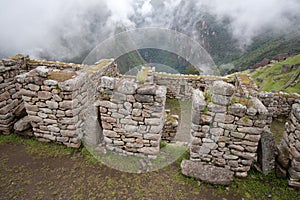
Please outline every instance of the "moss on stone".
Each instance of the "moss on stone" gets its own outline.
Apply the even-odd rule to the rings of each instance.
[[[108,65],[108,64],[112,63],[112,60],[108,59],[104,59],[102,60],[98,63],[97,64],[97,65],[90,67],[88,67],[87,73],[89,73],[89,74],[99,70],[103,68],[103,67]]]
[[[74,72],[70,72],[56,71],[51,71],[49,74],[48,79],[50,80],[54,80],[59,82],[63,82],[67,80],[71,79],[77,76],[78,75]]]

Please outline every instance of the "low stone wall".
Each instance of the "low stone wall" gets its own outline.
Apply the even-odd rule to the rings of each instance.
[[[191,100],[192,98],[193,90],[195,89],[199,89],[202,91],[208,90],[208,86],[213,82],[217,80],[231,81],[228,79],[223,77],[209,76],[187,75],[169,74],[156,72],[154,75],[154,82],[159,85],[161,85],[167,87],[168,91],[167,92],[167,98],[183,100]]]
[[[191,131],[192,139],[190,150],[190,160],[230,170],[238,177],[246,177],[249,170],[257,160],[257,151],[262,134],[269,125],[267,120],[268,112],[264,105],[256,97],[248,98],[242,98],[234,95],[235,89],[233,85],[220,81],[216,81],[212,88],[212,95],[203,93],[199,90],[194,90],[193,98],[192,123],[192,127]]]
[[[286,130],[279,146],[278,147],[278,151],[276,171],[278,176],[283,177],[288,177],[289,181],[288,180],[289,186],[300,187],[300,101],[297,103],[293,104],[291,110],[289,117],[290,121],[285,124]]]
[[[293,94],[295,95],[284,93],[277,93],[265,92],[261,92],[263,93],[259,93],[258,97],[266,107],[272,117],[275,118],[279,116],[284,116],[288,117],[291,111],[292,105],[298,100],[300,100],[300,95]]]
[[[86,119],[86,111],[89,105],[95,103],[95,95],[99,80],[103,75],[116,76],[118,74],[116,66],[112,60],[103,60],[92,66],[85,66],[76,64],[34,60],[30,60],[28,56],[18,55],[10,59],[2,60],[0,68],[1,72],[0,76],[1,86],[0,129],[2,133],[9,134],[14,124],[14,129],[16,133],[24,135],[34,135],[38,140],[47,142],[52,141],[62,143],[70,147],[78,148],[83,140],[84,130],[84,123]]]
[[[15,81],[15,76],[30,71],[30,66],[26,65],[30,57],[26,56],[18,55],[13,58],[9,59],[5,59],[0,61],[0,132],[4,134],[9,134],[13,128],[13,124],[20,118],[24,117],[24,113],[22,113],[22,106],[21,101],[22,103],[21,97],[15,94],[22,88],[20,84]]]
[[[172,113],[170,113],[170,110],[165,110],[165,120],[163,129],[162,134],[162,140],[167,142],[171,142],[175,139],[178,128],[179,122],[179,116],[177,115],[172,115]]]
[[[147,78],[148,82],[140,82],[130,79],[122,78],[122,79],[107,77],[102,77],[99,93],[100,105],[99,109],[100,113],[101,122],[103,130],[104,142],[107,149],[122,153],[129,155],[134,155],[147,156],[154,159],[158,153],[164,124],[164,109],[166,97],[166,88],[153,83],[153,80]]]

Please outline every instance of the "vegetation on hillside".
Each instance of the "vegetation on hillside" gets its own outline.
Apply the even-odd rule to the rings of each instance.
[[[286,60],[274,64],[270,64],[266,66],[257,69],[250,73],[251,77],[255,80],[261,91],[283,91],[289,93],[300,93],[300,54],[293,57],[291,57]],[[291,66],[292,69],[285,72],[283,71],[282,70],[283,65],[287,65]]]
[[[263,60],[265,58],[271,59],[276,55],[282,53],[287,53],[290,55],[300,53],[300,37],[299,33],[293,33],[289,35],[285,36],[277,35],[273,36],[270,32],[270,35],[266,34],[255,38],[250,46],[246,48],[245,52],[243,53],[241,57],[231,63],[239,70],[244,70]]]

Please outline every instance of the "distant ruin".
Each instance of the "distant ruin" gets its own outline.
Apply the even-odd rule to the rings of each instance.
[[[168,126],[170,118],[166,117],[165,102],[167,98],[192,101],[190,160],[182,162],[182,173],[215,184],[228,184],[235,177],[246,177],[249,170],[254,166],[264,174],[274,171],[279,176],[288,178],[290,186],[300,187],[300,98],[298,94],[270,93],[259,93],[255,83],[245,74],[235,74],[234,78],[210,76],[178,75],[155,72],[154,68],[143,68],[136,77],[125,76],[118,73],[118,69],[113,60],[102,60],[91,66],[67,63],[32,60],[27,56],[18,55],[12,58],[0,60],[0,131],[4,134],[9,134],[13,131],[22,135],[34,136],[37,140],[45,142],[57,142],[73,148],[78,148],[84,143],[95,146],[102,145],[109,150],[124,154],[144,156],[151,159],[155,159],[160,149],[160,143],[162,139],[172,140],[178,126]],[[285,116],[287,120],[284,133],[280,145],[276,146],[273,135],[270,131],[270,123],[278,116]],[[179,119],[175,117],[170,121]]]

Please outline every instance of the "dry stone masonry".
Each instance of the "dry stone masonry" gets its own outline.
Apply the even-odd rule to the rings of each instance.
[[[147,73],[144,81],[139,81],[121,78],[101,77],[100,94],[100,112],[103,130],[104,142],[108,149],[129,155],[145,155],[149,157],[155,157],[158,153],[165,119],[164,111],[166,96],[166,88],[153,83],[153,76],[152,69],[144,68],[145,73]]]
[[[232,181],[234,176],[245,177],[252,166],[266,174],[275,170],[278,177],[287,177],[291,186],[300,188],[300,94],[270,93],[259,93],[252,79],[243,74],[237,74],[232,78],[205,76],[165,74],[156,72],[153,68],[144,68],[134,77],[120,75],[113,60],[102,60],[94,65],[89,66],[67,63],[32,60],[27,56],[18,55],[12,58],[0,60],[0,132],[7,135],[13,131],[18,134],[35,137],[41,141],[48,142],[52,141],[74,148],[79,148],[83,143],[94,146],[103,145],[109,150],[128,155],[134,155],[156,159],[160,149],[160,142],[164,140],[170,142],[174,141],[179,124],[179,120],[185,121],[165,109],[166,98],[192,101],[192,109],[190,159],[182,162],[182,173],[213,184],[228,184]],[[273,119],[282,115],[287,121],[285,125],[285,131],[279,145],[275,146],[274,137],[270,130],[270,125]]]
[[[218,176],[221,181],[224,173],[230,175],[240,177],[246,177],[248,172],[253,164],[257,162],[257,151],[261,135],[265,132],[269,125],[267,119],[268,115],[268,111],[262,103],[256,97],[247,98],[238,96],[235,92],[235,87],[231,84],[220,81],[215,81],[212,87],[212,94],[204,93],[199,90],[194,90],[193,98],[192,123],[191,136],[192,134],[192,140],[190,148],[190,157],[192,161],[199,162],[205,165],[214,166],[210,172],[212,177]],[[183,171],[188,175],[194,172],[188,171]],[[274,156],[272,159],[273,164],[270,168],[274,167]],[[233,179],[227,176],[229,180]],[[270,169],[265,169],[271,171]]]

